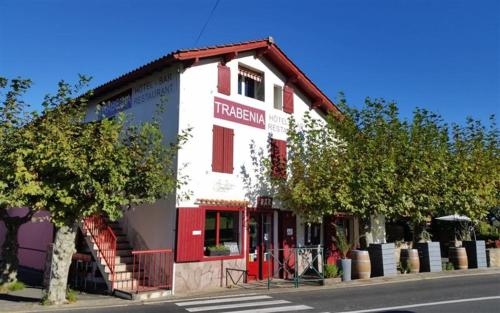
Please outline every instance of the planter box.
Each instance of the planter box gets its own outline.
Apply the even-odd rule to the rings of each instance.
[[[337,277],[333,278],[324,278],[323,283],[324,286],[329,286],[334,285],[340,283],[341,283],[342,279],[341,277]]]
[[[371,268],[371,277],[382,276],[392,276],[397,274],[397,268],[395,258],[395,247],[394,243],[386,243],[384,244],[370,244],[368,249],[370,258]]]
[[[415,245],[419,252],[420,264],[420,272],[441,272],[442,270],[441,258],[440,243],[438,242],[424,242],[422,243],[420,242]]]
[[[228,250],[212,250],[208,249],[207,251],[207,255],[210,256],[228,256],[230,255],[230,251]]]
[[[468,268],[486,268],[487,266],[486,250],[485,245],[485,241],[481,240],[475,241],[463,241],[463,246],[466,250],[468,262]]]
[[[350,259],[340,259],[338,260],[337,261],[337,265],[342,272],[341,277],[342,281],[350,281],[351,279],[351,270],[352,260]]]
[[[491,267],[500,267],[500,248],[491,248],[487,250],[488,258],[488,266]]]

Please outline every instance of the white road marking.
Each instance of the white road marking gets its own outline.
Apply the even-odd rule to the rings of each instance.
[[[164,303],[180,302],[185,301],[203,300],[208,299],[231,298],[230,297],[246,296],[257,295],[257,293],[243,293],[241,294],[236,294],[220,296],[216,296],[212,297],[210,296],[193,298],[183,299],[176,299],[156,300],[147,300],[149,301],[142,303],[145,305],[152,305]]]
[[[182,302],[176,302],[175,304],[178,306],[183,306],[200,305],[209,304],[222,303],[229,302],[246,301],[253,300],[268,299],[272,297],[265,295],[261,295],[261,296],[239,297],[222,298],[209,300],[190,301]]]
[[[265,313],[280,312],[295,311],[304,310],[308,310],[312,309],[312,307],[304,305],[294,305],[290,306],[286,306],[269,308],[255,309],[246,310],[234,311],[224,312],[227,313]]]
[[[289,301],[283,300],[273,300],[269,301],[262,301],[243,303],[228,304],[224,305],[207,306],[192,308],[186,308],[187,311],[192,312],[208,311],[215,310],[230,309],[242,307],[253,307],[270,305],[285,304],[290,303]]]
[[[365,313],[385,311],[396,310],[400,309],[413,308],[421,307],[432,306],[447,304],[461,303],[468,302],[480,301],[500,299],[500,296],[491,296],[489,297],[484,297],[472,298],[452,300],[433,302],[415,304],[389,307],[369,309],[362,310],[348,311],[338,312],[341,313]]]

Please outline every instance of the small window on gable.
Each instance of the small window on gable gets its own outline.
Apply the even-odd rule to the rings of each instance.
[[[283,90],[281,86],[275,85],[273,91],[275,92],[273,93],[274,101],[274,108],[280,110],[284,109],[283,108]]]
[[[265,92],[264,91],[264,77],[263,73],[262,73],[239,66],[238,83],[238,94],[264,101]]]

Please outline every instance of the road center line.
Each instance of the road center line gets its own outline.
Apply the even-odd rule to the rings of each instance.
[[[312,309],[312,307],[304,305],[294,305],[290,306],[276,307],[269,308],[255,309],[245,310],[235,311],[225,312],[228,313],[262,313],[283,312],[291,312],[304,310],[308,310]]]
[[[434,306],[448,304],[460,303],[469,302],[480,301],[500,299],[500,296],[491,296],[489,297],[483,297],[463,299],[451,300],[434,302],[415,304],[398,306],[378,308],[350,311],[343,311],[337,313],[361,313],[378,312],[383,311],[394,310],[419,307]]]

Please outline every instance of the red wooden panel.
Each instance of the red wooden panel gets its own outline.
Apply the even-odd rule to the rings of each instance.
[[[205,222],[205,210],[202,208],[178,208],[177,233],[176,262],[187,262],[200,261],[203,257],[204,236]]]
[[[222,94],[229,95],[230,95],[230,76],[231,78],[230,72],[230,68],[224,65],[220,64],[218,66],[218,92]]]
[[[224,128],[220,126],[214,125],[213,128],[213,140],[212,163],[212,171],[217,172],[224,172]]]
[[[293,113],[294,111],[294,105],[293,96],[294,92],[293,88],[288,85],[285,85],[283,91],[283,111],[287,113]]]
[[[279,240],[280,244],[279,249],[282,249],[280,255],[280,261],[285,268],[283,270],[280,274],[280,278],[288,279],[292,278],[295,265],[295,256],[293,248],[297,247],[296,246],[296,217],[290,212],[280,211],[279,219],[280,225],[279,229],[280,231],[279,236]]]
[[[234,139],[234,129],[224,128],[224,165],[223,172],[226,173],[230,173],[232,174],[234,169],[233,167]]]
[[[286,141],[272,139],[271,146],[271,154],[272,168],[273,176],[278,177],[286,177],[286,162],[287,158],[286,149]]]

